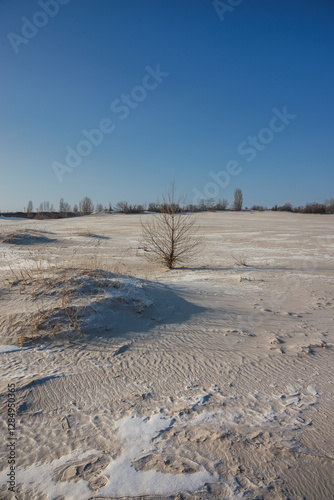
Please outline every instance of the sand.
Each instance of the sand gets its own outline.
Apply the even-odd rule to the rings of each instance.
[[[168,271],[149,261],[140,239],[140,222],[151,215],[96,215],[74,219],[37,221],[0,219],[0,334],[1,411],[0,498],[15,498],[6,485],[8,471],[7,384],[16,384],[16,495],[20,500],[125,498],[176,499],[334,499],[333,461],[334,457],[333,351],[334,341],[334,216],[263,212],[198,214],[206,249],[184,267]]]

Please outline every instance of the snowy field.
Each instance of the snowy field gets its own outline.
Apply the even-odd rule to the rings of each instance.
[[[102,215],[47,221],[0,219],[0,357],[1,397],[0,498],[25,500],[152,499],[254,499],[333,500],[334,420],[333,370],[334,362],[334,216],[281,213],[200,213],[198,219],[206,247],[185,267],[167,271],[145,258],[147,253],[141,241],[141,224],[149,215]],[[8,491],[8,384],[15,384],[15,476],[16,494]]]

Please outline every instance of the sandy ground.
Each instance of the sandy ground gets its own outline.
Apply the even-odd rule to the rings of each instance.
[[[1,445],[0,498],[29,500],[84,500],[92,498],[209,499],[264,499],[329,500],[334,498],[333,462],[334,458],[333,350],[334,338],[334,216],[307,215],[283,213],[225,213],[202,213],[198,217],[206,247],[188,266],[167,272],[146,260],[140,240],[140,222],[150,215],[99,215],[68,220],[28,221],[0,219],[0,273],[1,281],[0,300]],[[15,470],[16,496],[8,490],[8,435],[7,384],[15,384],[16,424]],[[73,267],[70,275],[61,271]]]

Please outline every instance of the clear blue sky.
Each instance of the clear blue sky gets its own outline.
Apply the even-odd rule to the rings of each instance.
[[[334,196],[333,128],[334,106],[333,92],[334,86],[334,4],[332,0],[258,0],[230,1],[235,7],[216,7],[210,0],[0,0],[1,64],[0,95],[0,210],[22,210],[31,199],[36,207],[45,199],[57,206],[61,197],[73,205],[86,195],[96,203],[113,204],[121,200],[137,203],[155,201],[174,176],[178,191],[187,194],[190,203],[201,192],[232,200],[234,188],[243,189],[245,205],[259,204],[270,206],[288,201],[297,205]],[[222,176],[231,160],[239,163],[226,183],[220,185],[210,177],[210,172]],[[75,168],[66,162],[66,146],[76,150],[79,143],[83,155]],[[110,132],[91,137],[96,145],[91,144],[81,131],[96,129],[101,124]],[[273,109],[282,114],[285,108],[295,118],[275,120]],[[52,165],[63,164],[67,171],[57,176]],[[163,76],[151,76],[159,65]]]

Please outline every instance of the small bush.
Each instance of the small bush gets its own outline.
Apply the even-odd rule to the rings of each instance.
[[[164,265],[169,269],[173,269],[176,265],[184,262],[194,257],[198,253],[202,240],[196,226],[196,219],[194,215],[190,213],[183,213],[184,197],[175,198],[175,187],[173,182],[167,193],[163,198],[163,202],[159,206],[159,212],[151,216],[149,220],[142,220],[142,248],[146,248],[148,253],[145,258],[155,260],[159,263]]]

